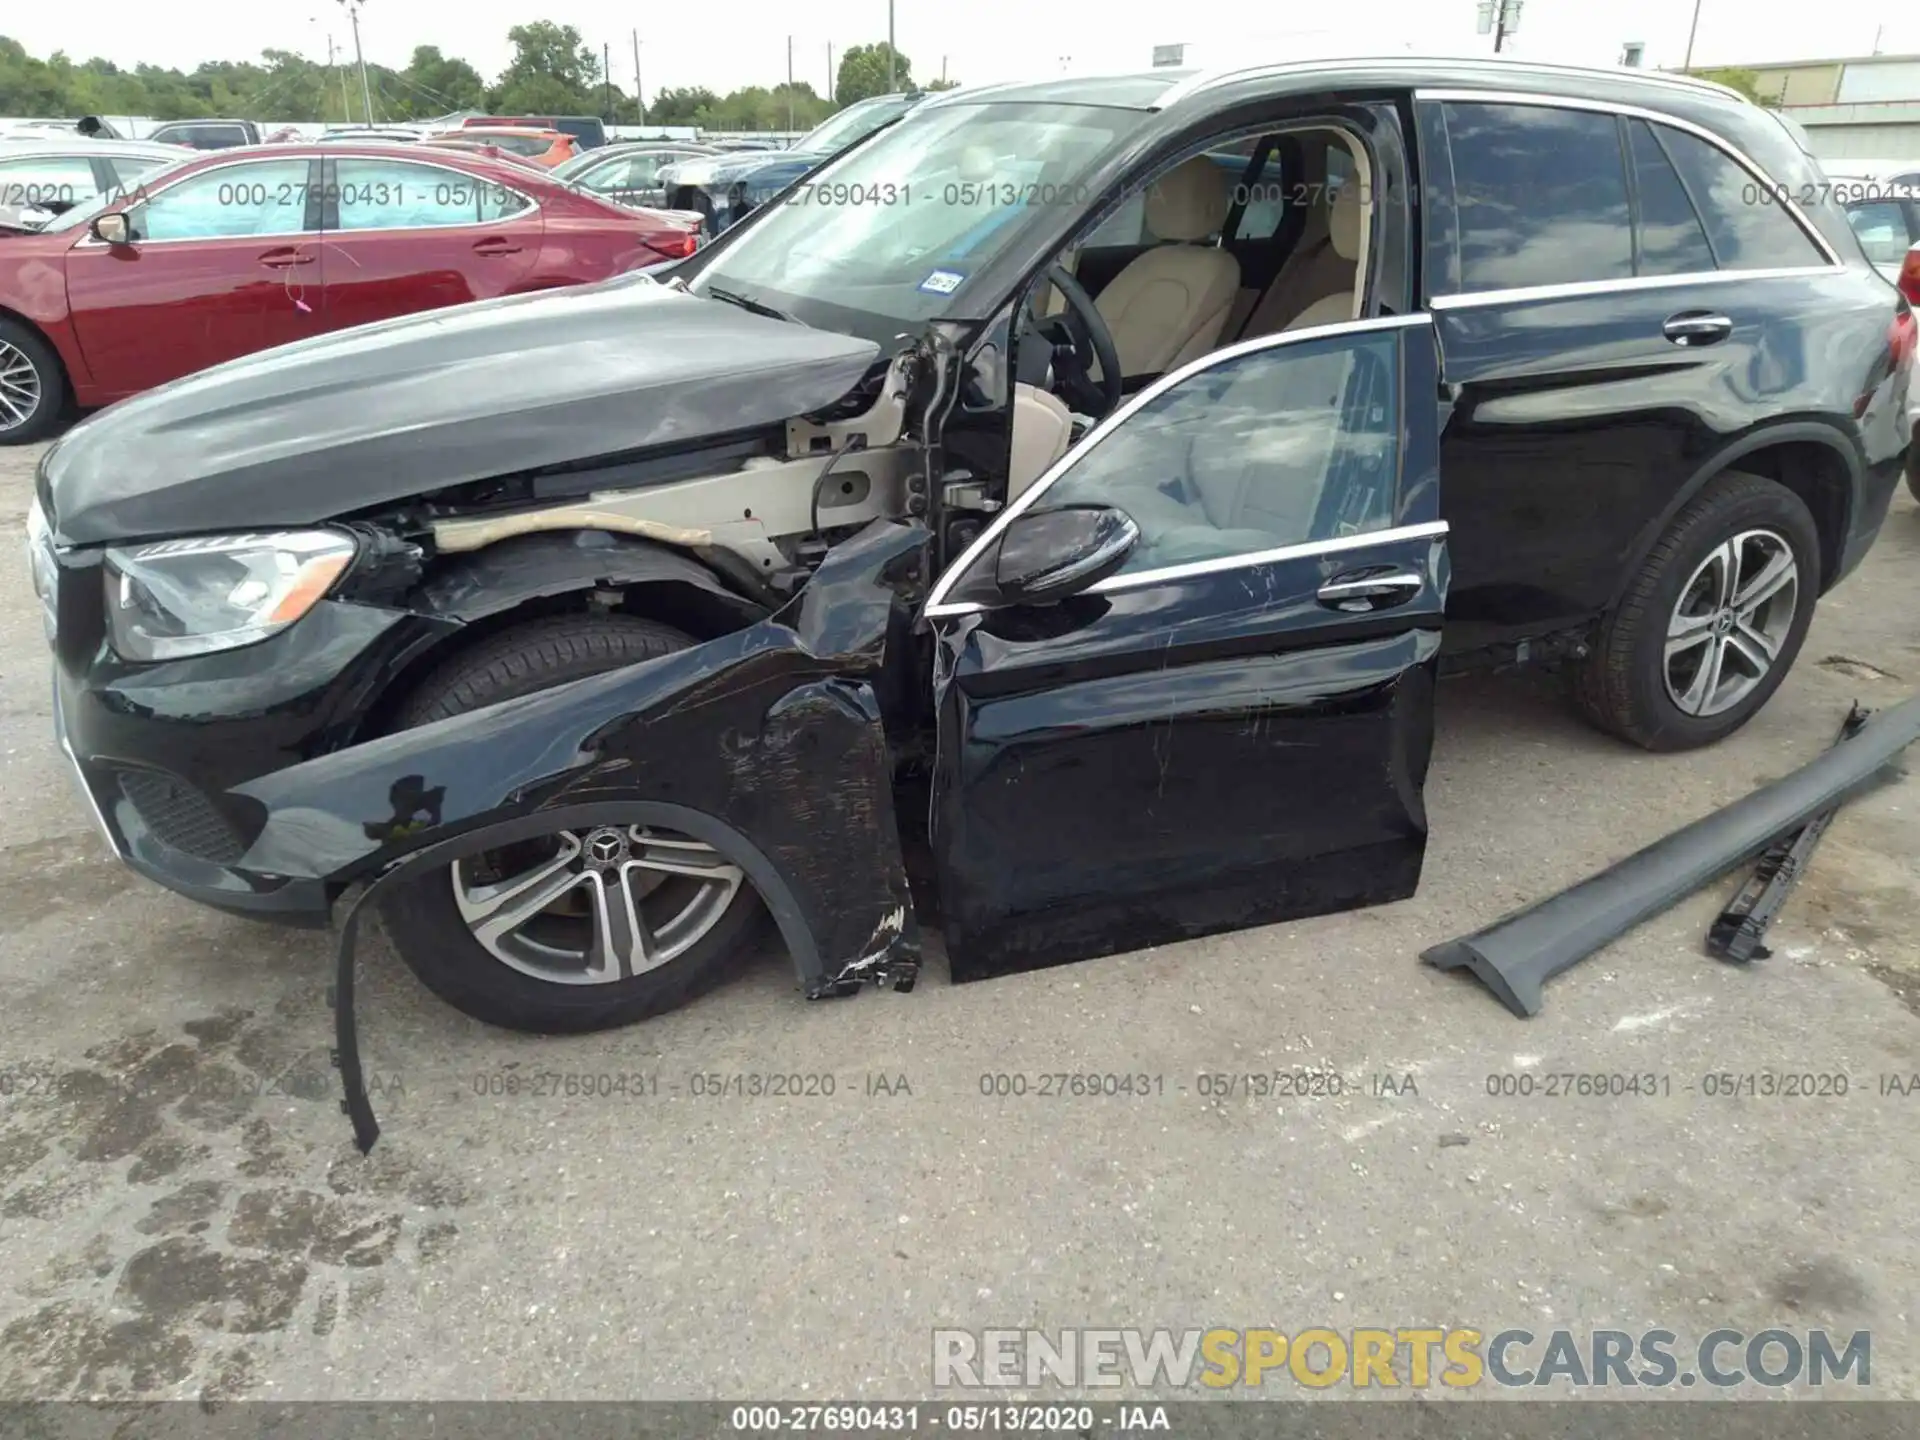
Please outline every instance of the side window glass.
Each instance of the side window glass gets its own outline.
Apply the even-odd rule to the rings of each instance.
[[[1134,573],[1387,529],[1393,524],[1398,468],[1397,333],[1388,331],[1279,345],[1226,360],[1162,392],[1093,446],[1039,498],[1038,505],[1104,504],[1118,507],[1134,518],[1142,537],[1120,573]]]
[[[1149,243],[1145,227],[1145,193],[1136,193],[1129,198],[1082,242],[1081,248],[1128,247]]]
[[[137,238],[147,240],[295,235],[304,231],[309,188],[309,162],[302,158],[216,168],[190,176],[147,199],[130,213],[131,224]]]
[[[141,177],[170,163],[167,159],[148,160],[126,157],[116,157],[108,161],[122,189],[131,192]]]
[[[1633,271],[1624,163],[1616,119],[1608,114],[1540,106],[1447,103],[1445,111],[1456,184],[1462,290],[1470,292],[1589,282],[1629,277]]]
[[[1903,207],[1898,202],[1877,201],[1857,204],[1847,209],[1848,218],[1869,260],[1876,265],[1898,265],[1902,263],[1910,244]]]
[[[0,161],[0,207],[64,210],[92,197],[97,188],[91,166],[87,158],[74,156],[39,156]]]
[[[1631,149],[1640,213],[1640,273],[1644,275],[1678,275],[1714,270],[1714,257],[1702,222],[1677,174],[1645,121],[1630,121]]]
[[[1778,201],[1771,190],[1716,147],[1684,131],[1663,124],[1654,130],[1673,162],[1705,226],[1720,268],[1734,270],[1820,266],[1829,263]]]
[[[1224,164],[1223,177],[1228,183],[1232,201],[1244,207],[1232,237],[1235,242],[1246,243],[1270,239],[1278,230],[1285,211],[1288,186],[1292,178],[1285,174],[1282,154],[1277,147],[1270,149],[1257,175],[1249,181],[1246,170],[1263,141],[1254,139],[1211,153],[1211,158]]]
[[[486,223],[525,207],[524,197],[490,180],[403,161],[376,159],[341,159],[336,162],[336,209],[340,231],[420,229]]]

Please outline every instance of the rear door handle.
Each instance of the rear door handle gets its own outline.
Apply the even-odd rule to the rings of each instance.
[[[1663,327],[1663,333],[1670,342],[1683,346],[1697,346],[1715,343],[1726,338],[1732,333],[1733,323],[1727,316],[1706,312],[1683,312],[1668,318]]]
[[[480,240],[472,247],[475,254],[483,256],[508,255],[521,252],[520,246],[505,238],[494,237]]]
[[[280,247],[266,252],[259,257],[260,263],[269,268],[283,269],[312,263],[315,257],[312,253],[289,247]]]
[[[1416,573],[1396,570],[1383,573],[1351,572],[1328,581],[1317,590],[1316,597],[1323,605],[1350,613],[1363,613],[1397,606],[1413,598],[1425,587],[1424,577]]]

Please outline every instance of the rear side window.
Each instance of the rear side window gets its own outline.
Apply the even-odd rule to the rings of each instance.
[[[1714,270],[1714,258],[1703,223],[1673,167],[1645,121],[1630,121],[1630,145],[1640,216],[1640,274],[1657,276],[1687,274]]]
[[[1848,218],[1869,260],[1877,265],[1898,265],[1902,263],[1910,244],[1904,207],[1897,201],[1871,201],[1848,206],[1847,211]]]
[[[92,198],[97,188],[91,164],[87,158],[78,156],[34,156],[0,161],[0,207],[63,210]]]
[[[1455,179],[1462,290],[1467,293],[1560,284],[1578,284],[1632,276],[1633,261],[1625,169],[1617,122],[1611,114],[1536,106],[1448,102],[1444,107]]]
[[[1718,148],[1688,133],[1663,124],[1653,127],[1662,148],[1669,155],[1705,226],[1719,269],[1738,270],[1823,266],[1829,263],[1767,187]]]

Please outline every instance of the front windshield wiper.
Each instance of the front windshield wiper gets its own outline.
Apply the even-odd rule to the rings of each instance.
[[[703,293],[708,296],[732,304],[756,314],[793,324],[802,324],[796,317],[756,299],[709,284]]]

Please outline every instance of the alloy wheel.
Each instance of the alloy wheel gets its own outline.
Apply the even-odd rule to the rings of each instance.
[[[744,884],[743,874],[710,846],[677,832],[642,826],[603,826],[507,847],[450,866],[455,902],[474,939],[505,965],[549,983],[584,985],[616,983],[658,968],[683,955],[714,929]]]
[[[1715,547],[1691,574],[1669,619],[1663,657],[1663,675],[1669,699],[1686,715],[1705,718],[1721,714],[1737,705],[1767,678],[1791,632],[1799,602],[1799,573],[1793,550],[1785,538],[1768,528],[1743,531]]]
[[[42,379],[26,353],[4,340],[0,340],[0,434],[25,424],[38,409],[42,399]]]

